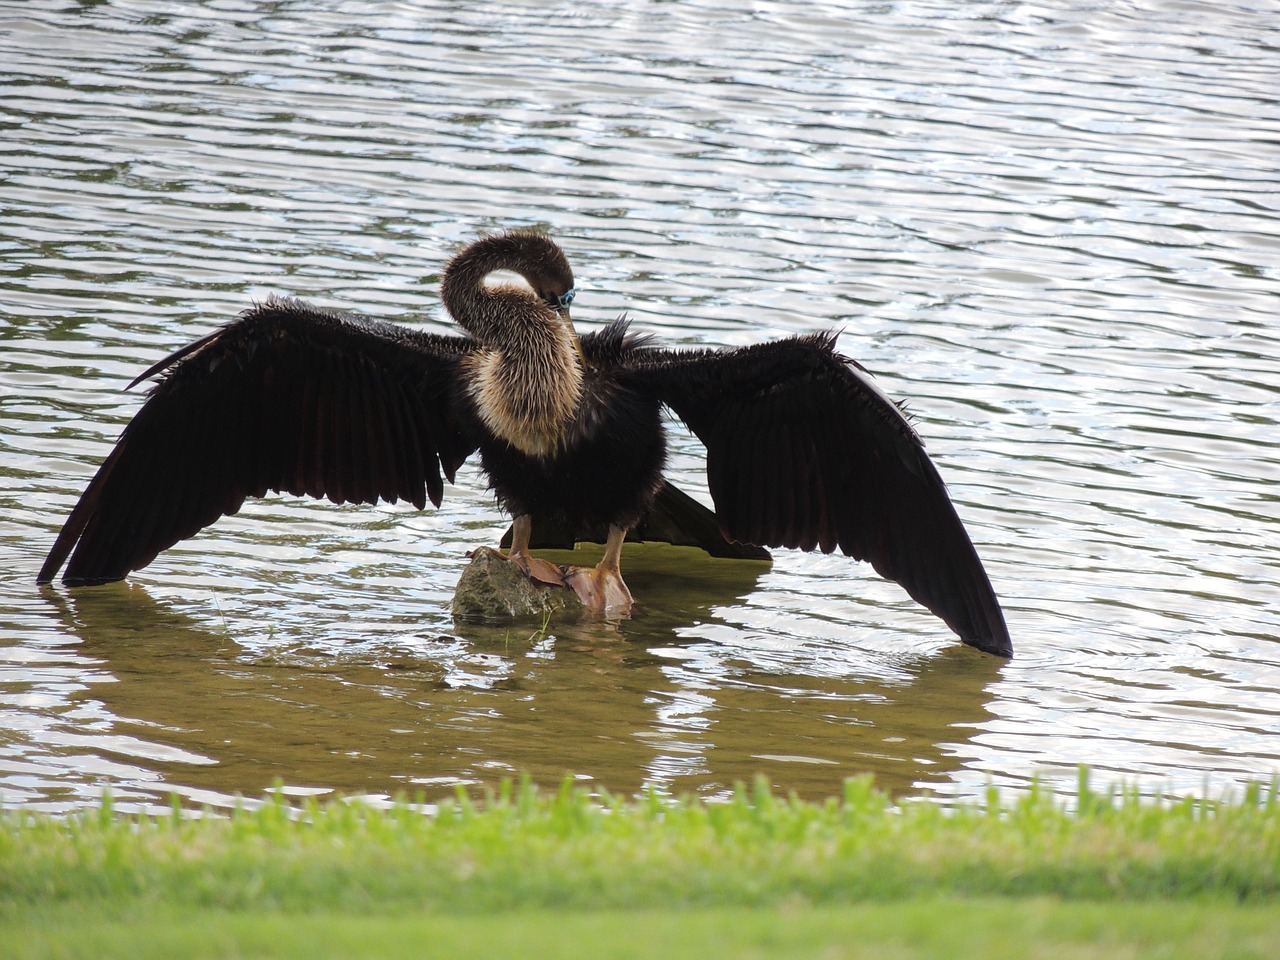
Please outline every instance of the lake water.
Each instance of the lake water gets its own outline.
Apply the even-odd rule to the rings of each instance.
[[[563,2],[24,0],[0,5],[0,806],[63,811],[94,803],[107,790],[123,805],[147,807],[177,795],[221,807],[280,784],[291,794],[435,795],[525,772],[550,785],[572,771],[587,787],[719,796],[759,772],[781,789],[821,798],[864,771],[901,796],[978,797],[990,781],[1017,791],[1035,777],[1068,792],[1080,763],[1145,792],[1223,793],[1280,771],[1280,5],[1273,2],[845,2],[594,0]],[[717,563],[655,549],[627,555],[628,580],[643,609],[622,623],[509,629],[457,626],[447,607],[468,550],[495,542],[505,526],[474,467],[464,469],[439,512],[269,498],[170,551],[124,585],[38,590],[33,577],[68,511],[141,398],[121,388],[148,364],[273,292],[444,331],[436,290],[442,261],[481,232],[512,225],[545,226],[565,245],[579,279],[575,318],[586,330],[626,310],[640,328],[677,344],[724,346],[837,327],[842,346],[910,407],[1003,600],[1018,655],[1008,663],[968,650],[894,586],[847,559],[777,550],[772,568]],[[672,477],[704,499],[698,442],[675,432]]]

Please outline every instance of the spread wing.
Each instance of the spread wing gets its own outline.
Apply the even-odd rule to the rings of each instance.
[[[72,585],[117,580],[149,563],[158,553],[239,508],[245,499],[272,490],[345,502],[410,501],[420,508],[441,502],[444,482],[476,447],[452,420],[449,401],[460,359],[476,347],[473,340],[435,335],[313,307],[293,299],[272,299],[151,367],[134,382],[165,372],[72,511],[37,578],[49,583],[70,555],[63,580]]]
[[[724,537],[756,545],[842,552],[871,563],[880,575],[900,583],[912,597],[940,617],[968,644],[1005,657],[1013,652],[1003,614],[979,558],[919,437],[896,405],[876,387],[862,367],[834,352],[835,335],[818,335],[720,351],[648,351],[634,361],[633,373],[691,428],[707,448],[707,481]]]

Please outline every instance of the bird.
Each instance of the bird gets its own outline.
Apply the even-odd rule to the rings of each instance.
[[[447,261],[439,297],[461,333],[436,333],[286,297],[270,297],[149,367],[128,386],[158,378],[65,521],[36,580],[49,584],[66,562],[63,582],[72,586],[112,582],[146,566],[161,552],[270,491],[358,504],[402,500],[438,508],[459,467],[476,454],[498,505],[512,518],[507,558],[535,580],[572,587],[589,611],[608,617],[628,616],[634,601],[621,573],[622,543],[638,534],[699,545],[715,556],[768,556],[765,546],[841,552],[870,565],[947,624],[963,642],[998,657],[1012,657],[1011,637],[990,580],[912,421],[860,364],[836,351],[837,332],[812,332],[735,348],[664,347],[632,329],[626,316],[579,335],[569,313],[576,291],[573,271],[561,246],[542,230],[516,228],[479,237]],[[705,447],[707,488],[714,511],[673,486],[665,477],[668,417],[681,420]],[[530,553],[558,537],[582,538],[600,536],[605,554],[595,567],[558,567]]]

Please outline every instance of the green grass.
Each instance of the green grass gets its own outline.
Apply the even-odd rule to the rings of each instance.
[[[1079,797],[1069,806],[1038,790],[1006,803],[993,790],[983,804],[947,809],[929,801],[895,805],[865,781],[850,781],[841,799],[815,804],[775,796],[762,787],[740,791],[731,803],[599,800],[566,786],[554,794],[509,787],[476,803],[462,796],[430,817],[405,804],[387,811],[338,802],[292,805],[282,800],[226,817],[139,817],[103,809],[64,819],[15,813],[0,815],[0,956],[388,956],[427,942],[449,956],[865,956],[1269,956],[1280,937],[1280,799],[1275,788],[1252,788],[1236,799],[1168,799],[1155,803],[1121,791],[1093,792],[1082,779]]]
[[[207,957],[360,958],[414,957],[483,958],[636,958],[670,960],[718,960],[722,958],[871,958],[942,957],[950,960],[1020,958],[1252,958],[1273,960],[1280,937],[1280,920],[1274,907],[1221,906],[1199,903],[1077,903],[1038,899],[1018,901],[983,899],[955,901],[925,899],[833,907],[719,907],[702,909],[577,911],[518,910],[489,916],[424,913],[377,915],[324,914],[303,916],[265,911],[139,911],[123,918],[56,910],[38,915],[17,930],[1,931],[0,955],[14,959],[126,957],[135,960]]]

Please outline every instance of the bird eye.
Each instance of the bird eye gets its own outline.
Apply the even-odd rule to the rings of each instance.
[[[562,307],[567,307],[571,304],[575,297],[577,291],[573,288],[571,288],[559,296],[558,301],[558,305]]]

